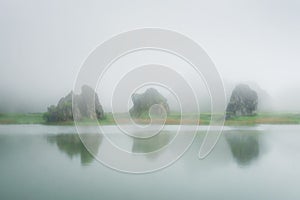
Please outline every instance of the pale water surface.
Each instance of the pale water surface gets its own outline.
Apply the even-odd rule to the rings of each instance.
[[[141,199],[198,199],[228,199],[233,200],[248,199],[293,200],[300,199],[300,125],[265,125],[250,127],[226,127],[224,132],[212,153],[205,160],[199,160],[197,156],[204,135],[200,132],[191,147],[179,160],[169,167],[154,173],[135,175],[117,172],[103,165],[94,159],[85,149],[72,126],[15,125],[0,125],[0,199],[7,200],[20,199],[24,200],[47,199],[106,199],[126,199],[130,200]],[[134,141],[130,147],[133,152],[148,152],[163,146],[172,138],[172,131],[174,127],[170,126],[170,136],[154,139],[150,142]],[[90,134],[94,150],[97,151],[101,145],[102,138],[94,134]],[[107,126],[108,131],[115,128]]]

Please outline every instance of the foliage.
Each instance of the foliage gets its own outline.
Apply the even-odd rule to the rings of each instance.
[[[53,122],[68,121],[73,120],[72,107],[71,103],[69,102],[63,102],[63,104],[58,106],[50,105],[52,106],[48,107],[48,110],[45,114],[44,112],[43,119],[47,122]]]

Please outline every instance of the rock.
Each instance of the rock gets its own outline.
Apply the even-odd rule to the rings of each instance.
[[[101,105],[99,101],[98,96],[93,90],[93,89],[88,86],[84,85],[82,88],[81,94],[77,95],[71,91],[66,97],[61,98],[56,106],[52,105],[53,106],[48,107],[48,111],[44,115],[44,119],[48,122],[53,122],[66,121],[73,120],[74,115],[78,121],[83,118],[94,119],[101,119],[105,116]],[[73,109],[71,108],[73,103]]]
[[[226,117],[227,119],[232,117],[241,116],[251,116],[256,114],[258,102],[258,98],[257,93],[253,90],[247,85],[243,84],[239,84],[241,85],[236,86],[232,93],[231,97],[226,110]]]
[[[61,118],[57,120],[60,121],[65,121],[73,119],[72,116],[72,92],[70,92],[67,96],[60,99],[57,105],[56,111],[57,109],[57,114],[61,113],[59,114],[61,115],[57,117]]]
[[[96,119],[101,119],[104,117],[104,113],[97,94],[95,93],[93,89],[86,85],[83,85],[81,89],[81,94],[79,95],[75,95],[74,98],[74,105],[73,109],[76,119],[80,120],[81,118]]]
[[[167,113],[169,113],[169,106],[167,102],[167,99],[162,96],[157,90],[153,88],[148,88],[144,93],[140,94],[136,94],[136,93],[132,95],[133,106],[130,110],[130,115],[133,117],[140,117],[146,114],[148,115],[150,107],[156,104],[160,105],[166,112]]]
[[[272,98],[268,92],[262,88],[256,83],[251,81],[245,83],[245,84],[249,85],[250,88],[256,92],[259,98],[258,99],[257,111],[260,112],[272,112],[273,110],[273,103],[274,103]]]

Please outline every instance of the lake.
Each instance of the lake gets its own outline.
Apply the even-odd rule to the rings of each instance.
[[[153,173],[135,175],[116,171],[105,166],[93,158],[85,148],[77,135],[74,127],[68,126],[20,125],[0,125],[0,200],[26,199],[30,200],[41,199],[73,199],[126,199],[130,200],[145,199],[153,200],[158,199],[211,199],[228,199],[232,200],[261,199],[279,200],[286,199],[292,200],[300,199],[300,125],[263,125],[257,126],[227,127],[212,152],[203,160],[198,159],[197,155],[204,135],[200,132],[191,146],[183,156],[173,164],[168,167]],[[168,141],[168,137],[164,137],[147,144],[135,140],[130,148],[134,152],[146,152],[162,146]],[[90,134],[96,151],[101,145],[101,138],[94,134]],[[172,126],[168,126],[170,134],[172,135]]]

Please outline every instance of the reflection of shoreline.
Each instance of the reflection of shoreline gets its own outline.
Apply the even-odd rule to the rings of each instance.
[[[243,166],[247,166],[249,165],[260,156],[260,152],[259,135],[261,134],[260,131],[248,130],[249,131],[244,130],[240,130],[238,131],[228,131],[224,133],[225,137],[226,140],[230,148],[232,154],[238,165]]]
[[[82,134],[80,140],[79,135],[77,134],[59,134],[57,135],[51,135],[47,136],[47,140],[49,143],[56,144],[58,148],[61,152],[66,153],[71,160],[74,157],[79,155],[81,160],[81,164],[83,165],[88,164],[92,162],[94,158],[91,154],[91,153],[95,155],[96,154],[98,153],[98,150],[102,140],[102,136],[98,134]],[[85,143],[89,145],[89,152],[86,148],[82,142],[81,139],[84,140]]]

